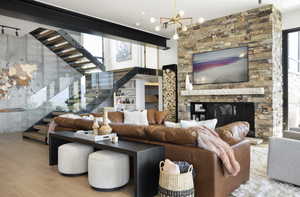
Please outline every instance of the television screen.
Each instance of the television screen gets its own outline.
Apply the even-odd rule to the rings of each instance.
[[[193,57],[193,84],[203,84],[224,83],[228,83],[243,82],[248,81],[248,47],[240,47],[238,48],[233,48],[209,52],[194,54]]]

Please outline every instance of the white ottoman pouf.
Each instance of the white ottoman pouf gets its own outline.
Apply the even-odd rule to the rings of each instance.
[[[86,145],[78,143],[70,143],[59,146],[58,151],[58,169],[61,174],[66,175],[73,175],[71,176],[81,175],[87,173],[88,169],[88,160],[89,154],[93,152],[94,151],[93,147]]]
[[[90,154],[88,162],[88,178],[90,186],[96,190],[103,191],[109,191],[116,190],[124,186],[128,183],[130,174],[129,159],[129,155],[114,152],[105,150],[99,151]]]

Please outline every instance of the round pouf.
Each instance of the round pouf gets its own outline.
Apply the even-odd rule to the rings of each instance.
[[[119,189],[127,184],[129,180],[130,169],[129,164],[129,155],[114,152],[105,150],[99,151],[90,154],[88,162],[88,178],[90,186],[96,190],[101,191],[110,191]]]
[[[61,174],[70,176],[74,176],[81,175],[87,173],[88,169],[88,160],[89,154],[93,152],[94,151],[93,147],[86,145],[78,143],[70,143],[59,146],[58,151],[58,169]]]

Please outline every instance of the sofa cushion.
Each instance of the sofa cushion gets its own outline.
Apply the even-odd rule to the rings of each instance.
[[[122,112],[108,112],[108,118],[111,122],[116,123],[123,123],[124,121],[124,113]]]
[[[92,128],[94,121],[92,120],[81,119],[77,119],[74,121],[75,127],[76,128],[79,130],[92,130]]]
[[[234,122],[218,128],[216,130],[221,138],[230,145],[233,145],[238,143],[245,139],[249,131],[249,124],[248,122],[244,122],[240,121],[238,122]]]
[[[75,125],[75,121],[76,119],[67,118],[61,117],[56,117],[55,116],[54,121],[58,126],[68,128],[72,128],[76,129]]]
[[[156,124],[156,114],[157,110],[155,109],[148,109],[147,112],[147,118],[150,125]]]
[[[114,132],[121,136],[130,137],[145,139],[146,139],[146,134],[145,130],[146,126],[142,126],[126,124],[110,124],[110,125],[112,128],[113,132]]]
[[[164,122],[167,116],[167,112],[160,111],[156,111],[155,116],[156,120],[156,124],[164,124]]]
[[[177,144],[181,144],[186,145],[190,144],[195,145],[197,142],[197,134],[192,129],[176,128],[170,128],[162,126],[149,126],[147,127],[146,128],[146,132],[148,139],[156,141],[167,142]]]

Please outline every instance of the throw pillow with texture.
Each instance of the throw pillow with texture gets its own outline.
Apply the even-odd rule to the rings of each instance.
[[[182,128],[186,128],[202,126],[206,126],[206,127],[211,129],[214,130],[216,126],[217,122],[217,119],[212,119],[210,120],[199,121],[191,120],[181,120],[180,123]]]
[[[155,115],[157,111],[156,109],[148,109],[147,112],[147,118],[150,125],[152,124],[156,124],[156,119]]]
[[[116,123],[123,123],[124,121],[124,113],[122,112],[108,112],[108,118],[111,122]]]
[[[181,124],[179,123],[177,123],[169,121],[165,121],[164,124],[166,127],[173,128],[181,128]]]
[[[145,110],[141,112],[140,111],[130,112],[125,111],[124,114],[124,124],[128,124],[141,125],[147,126],[149,125],[147,117],[147,110]]]

